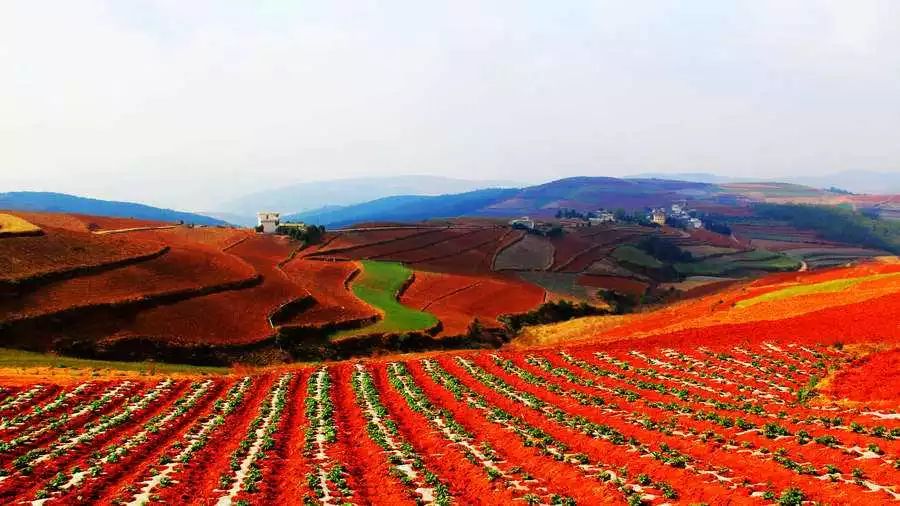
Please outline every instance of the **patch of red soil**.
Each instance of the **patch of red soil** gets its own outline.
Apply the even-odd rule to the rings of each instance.
[[[831,398],[846,399],[863,402],[878,401],[895,401],[900,399],[900,384],[897,380],[897,371],[900,371],[900,349],[896,349],[869,354],[853,362],[849,368],[839,373],[829,385],[825,391]]]
[[[403,228],[373,229],[364,229],[351,231],[347,230],[338,232],[332,237],[326,239],[328,243],[327,247],[319,247],[315,253],[324,255],[333,254],[338,254],[349,248],[359,248],[392,242],[425,234],[432,234],[436,229],[432,227],[417,228],[416,227]]]
[[[702,243],[718,247],[733,248],[737,248],[739,249],[747,247],[745,243],[733,240],[730,236],[720,234],[703,229],[694,229],[689,232],[692,238],[699,240]]]
[[[622,293],[634,295],[640,295],[644,294],[648,286],[645,282],[629,278],[612,276],[603,276],[586,274],[578,276],[577,281],[580,285],[591,287],[617,291]]]
[[[377,314],[375,310],[360,300],[347,288],[346,281],[358,268],[354,262],[341,262],[310,260],[296,258],[283,266],[284,271],[292,281],[307,291],[317,301],[313,307],[299,314],[285,324],[292,325],[309,325],[316,326],[372,317]]]
[[[543,302],[544,290],[534,285],[510,278],[502,277],[472,276],[418,271],[414,282],[401,297],[401,303],[435,314],[443,325],[442,335],[458,335],[466,332],[470,323],[476,318],[484,325],[490,327],[499,327],[498,315],[524,312],[532,309]]]
[[[98,216],[78,214],[72,213],[71,216],[83,222],[87,230],[93,231],[108,230],[114,230],[144,227],[154,227],[172,225],[176,223],[154,220],[150,220],[130,218]]]
[[[0,298],[0,321],[16,319],[52,313],[71,308],[101,304],[143,300],[157,296],[202,289],[208,287],[245,280],[255,276],[256,272],[249,264],[235,257],[210,248],[205,248],[198,245],[191,249],[177,247],[159,257],[137,263],[92,274],[47,282],[27,290],[13,298]]]
[[[163,244],[154,241],[136,240],[120,236],[99,236],[84,232],[77,232],[67,229],[47,227],[43,236],[13,237],[0,240],[0,281],[20,281],[37,276],[118,262],[153,254],[162,250]]]
[[[268,320],[269,315],[285,303],[306,295],[306,291],[294,283],[277,267],[277,263],[286,258],[296,246],[285,238],[259,235],[251,237],[227,251],[245,261],[264,277],[262,283],[248,288],[217,293],[148,309],[137,314],[133,320],[121,322],[122,327],[115,337],[136,336],[151,336],[176,343],[191,344],[246,344],[263,340],[271,336],[274,331]]]

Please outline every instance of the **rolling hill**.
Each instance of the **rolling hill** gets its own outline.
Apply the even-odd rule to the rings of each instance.
[[[0,193],[0,209],[14,209],[18,210],[84,214],[89,215],[130,218],[155,221],[191,223],[201,225],[226,225],[225,221],[203,215],[154,207],[136,203],[101,200],[59,193],[47,192],[24,192],[16,192]]]
[[[452,193],[464,193],[486,188],[509,187],[517,187],[521,184],[509,181],[484,181],[421,175],[406,175],[408,176],[355,178],[292,184],[246,195],[237,199],[223,203],[218,211],[252,217],[260,210],[279,210],[283,213],[294,213],[307,212],[327,206],[349,206],[386,197],[402,195],[433,196]]]

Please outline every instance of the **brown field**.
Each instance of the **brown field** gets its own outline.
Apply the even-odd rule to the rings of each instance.
[[[578,283],[582,285],[598,289],[605,289],[633,295],[640,295],[644,294],[649,285],[644,282],[630,278],[610,276],[601,276],[584,274],[578,277]]]
[[[144,300],[163,295],[200,290],[206,287],[232,283],[251,278],[256,275],[255,269],[245,262],[210,248],[186,248],[176,247],[159,257],[119,268],[71,278],[52,281],[25,290],[16,297],[0,299],[0,321],[5,321],[48,314],[76,307]]]
[[[466,332],[470,323],[476,318],[487,327],[500,327],[497,317],[502,314],[524,312],[532,309],[541,303],[544,297],[543,290],[531,284],[504,277],[471,276],[417,271],[415,280],[401,298],[401,302],[411,307],[432,313],[443,323],[443,335],[459,335]]]
[[[34,277],[99,266],[128,260],[160,252],[164,246],[162,243],[150,241],[135,241],[113,236],[100,237],[84,232],[75,232],[65,229],[44,227],[45,234],[41,236],[21,237],[10,238],[0,241],[0,281],[11,282],[20,282]]]
[[[306,295],[306,291],[294,283],[275,265],[287,257],[296,246],[281,238],[254,236],[227,251],[248,263],[264,278],[261,284],[243,289],[227,291],[193,298],[173,304],[151,308],[140,312],[132,321],[124,322],[113,338],[144,336],[152,336],[169,342],[183,344],[247,344],[265,339],[273,335],[273,329],[268,320],[268,316],[285,303]]]
[[[347,280],[359,269],[355,262],[340,262],[309,260],[297,258],[283,265],[283,270],[293,282],[300,286],[316,300],[315,306],[295,316],[287,325],[320,326],[330,323],[336,323],[374,317],[377,312],[354,296],[347,288]]]
[[[542,238],[532,235],[527,235],[522,239],[503,250],[495,257],[493,268],[498,271],[507,270],[546,270],[553,264],[554,254],[554,247],[552,243]]]

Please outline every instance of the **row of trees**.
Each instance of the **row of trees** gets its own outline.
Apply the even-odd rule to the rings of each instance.
[[[282,226],[284,225],[276,227],[276,234],[282,235],[286,235],[298,241],[306,243],[308,245],[320,242],[326,231],[325,227],[322,225],[308,225],[304,227],[288,226]]]
[[[863,214],[845,206],[829,206],[794,204],[766,204],[754,205],[754,212],[758,217],[785,222],[798,228],[815,230],[825,239],[889,251],[893,253],[900,253],[900,222],[880,219],[876,216]]]

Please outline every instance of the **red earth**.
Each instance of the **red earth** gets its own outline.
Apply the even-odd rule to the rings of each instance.
[[[321,326],[331,323],[336,323],[373,317],[377,314],[375,310],[354,296],[348,288],[348,282],[351,276],[360,269],[355,262],[339,261],[311,260],[296,258],[283,266],[284,271],[292,281],[305,289],[317,301],[313,307],[299,314],[286,324],[308,326]]]
[[[490,327],[500,327],[497,317],[502,314],[526,312],[538,306],[544,300],[544,291],[536,286],[510,278],[502,277],[471,276],[452,274],[416,271],[415,280],[401,297],[401,303],[436,315],[443,325],[442,335],[459,335],[466,332],[470,323],[476,318],[484,325]]]

